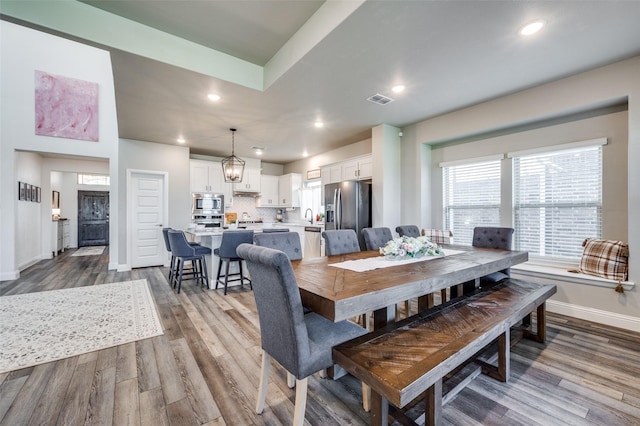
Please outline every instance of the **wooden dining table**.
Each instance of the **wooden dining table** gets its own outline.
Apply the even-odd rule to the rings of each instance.
[[[432,304],[431,294],[437,291],[479,278],[494,272],[500,271],[528,260],[528,252],[481,248],[459,245],[444,245],[443,249],[459,251],[459,253],[407,264],[392,263],[393,266],[361,272],[357,272],[330,265],[335,263],[382,256],[378,251],[368,251],[339,255],[304,259],[291,262],[300,291],[303,304],[314,312],[336,322],[344,320],[370,311],[374,312],[374,329],[379,329],[395,319],[395,304],[417,297],[419,310],[427,308]]]

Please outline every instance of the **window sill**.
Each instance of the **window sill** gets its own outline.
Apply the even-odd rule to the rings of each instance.
[[[526,263],[510,267],[514,273],[525,276],[552,279],[578,284],[587,285],[610,288],[616,288],[619,282],[582,273],[575,273],[569,272],[565,269],[558,267],[535,265]],[[621,284],[625,291],[629,291],[635,287],[635,283],[630,281],[621,282]]]

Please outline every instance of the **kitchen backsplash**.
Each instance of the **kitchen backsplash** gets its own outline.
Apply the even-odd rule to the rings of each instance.
[[[252,197],[234,196],[232,206],[224,210],[227,212],[236,212],[238,215],[238,219],[241,220],[242,215],[245,211],[250,216],[251,220],[256,220],[261,219],[265,222],[275,222],[276,208],[259,208],[255,206],[256,198]],[[299,215],[297,209],[293,211],[287,211],[283,209],[283,222],[287,222],[291,220],[296,220]]]

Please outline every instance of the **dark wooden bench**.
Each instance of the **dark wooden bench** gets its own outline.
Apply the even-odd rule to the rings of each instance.
[[[537,334],[526,328],[522,336],[544,342],[546,338],[545,301],[557,291],[555,285],[540,284],[514,279],[510,279],[489,289],[485,289],[425,311],[334,348],[333,353],[334,361],[350,373],[371,387],[371,424],[384,425],[388,424],[389,402],[400,409],[425,393],[425,425],[436,425],[440,423],[443,400],[443,379],[450,373],[458,370],[494,341],[498,343],[497,366],[481,362],[483,372],[501,381],[508,381],[510,366],[511,327],[523,320],[527,324],[532,312],[537,310]]]

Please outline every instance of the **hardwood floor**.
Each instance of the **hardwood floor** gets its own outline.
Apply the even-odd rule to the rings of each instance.
[[[122,273],[107,270],[108,255],[71,257],[72,249],[51,260],[42,261],[23,272],[18,280],[0,283],[0,296],[147,278],[152,290],[165,331],[164,335],[25,369],[0,374],[0,425],[73,425],[78,424],[115,425],[288,425],[292,422],[294,391],[287,387],[285,371],[277,365],[272,367],[265,411],[261,416],[254,414],[260,367],[260,338],[253,294],[249,289],[231,289],[225,298],[220,290],[203,290],[191,282],[186,282],[179,296],[167,285],[167,268],[145,268]],[[443,408],[444,424],[454,425],[640,425],[640,334],[549,313],[546,346],[525,339],[512,348],[511,380],[506,384],[480,375]],[[348,375],[336,381],[314,377],[309,381],[306,421],[311,425],[360,425],[368,423],[368,414],[362,410],[360,383]]]

